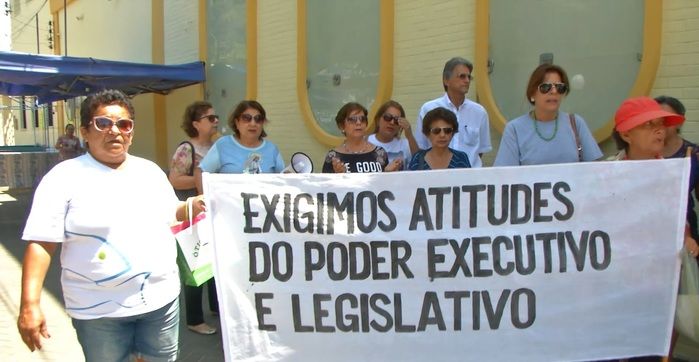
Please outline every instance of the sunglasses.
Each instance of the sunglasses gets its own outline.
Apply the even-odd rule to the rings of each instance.
[[[207,119],[212,123],[216,122],[219,118],[219,116],[214,114],[210,115],[206,115],[202,116],[199,118],[200,120],[205,119]]]
[[[557,92],[560,94],[564,94],[567,92],[568,88],[567,84],[563,83],[543,83],[538,86],[538,90],[543,94],[547,94],[555,87]]]
[[[254,122],[260,124],[264,122],[265,121],[265,117],[261,114],[252,115],[250,114],[244,113],[240,115],[240,120],[244,121],[248,123],[252,122],[254,119]]]
[[[443,132],[447,135],[451,135],[454,131],[454,128],[450,127],[435,127],[430,129],[430,133],[433,135],[438,135]]]
[[[462,73],[457,76],[462,80],[464,80],[468,79],[469,81],[473,80],[474,77],[469,73]]]
[[[368,122],[368,118],[366,116],[362,115],[356,115],[354,116],[350,116],[345,119],[348,121],[355,124],[359,123],[366,123]]]
[[[386,113],[381,117],[387,122],[391,122],[397,125],[401,117],[387,113]]]
[[[101,132],[108,132],[116,125],[117,129],[122,133],[128,134],[132,132],[134,125],[134,121],[130,119],[124,118],[118,119],[117,121],[113,121],[111,118],[104,116],[98,116],[93,118],[92,122],[97,130]]]

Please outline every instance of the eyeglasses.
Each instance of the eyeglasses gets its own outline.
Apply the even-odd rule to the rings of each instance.
[[[454,131],[454,128],[450,127],[435,127],[430,129],[430,133],[433,135],[438,135],[443,132],[447,135],[451,135]]]
[[[264,122],[265,121],[265,117],[261,114],[252,115],[250,114],[244,113],[240,115],[240,120],[242,120],[248,123],[252,122],[254,119],[254,122],[260,124]]]
[[[219,116],[214,114],[210,115],[206,115],[202,116],[199,118],[200,120],[204,119],[208,119],[211,123],[217,122],[215,121],[219,119]]]
[[[395,123],[393,124],[398,124],[399,121],[401,117],[387,113],[384,113],[382,117],[385,121]]]
[[[469,73],[461,73],[457,76],[462,80],[468,79],[469,81],[473,80],[474,77]]]
[[[122,133],[128,134],[132,132],[134,125],[134,121],[130,119],[124,118],[119,119],[114,121],[110,118],[106,116],[98,116],[93,118],[92,122],[97,130],[101,132],[108,132],[116,125],[117,129]]]
[[[359,123],[366,123],[368,122],[368,118],[366,116],[362,115],[356,115],[354,116],[350,116],[345,119],[348,121],[355,124]]]
[[[547,94],[555,87],[556,91],[560,94],[564,94],[567,92],[568,88],[567,84],[563,83],[543,83],[538,86],[538,90],[543,94]]]

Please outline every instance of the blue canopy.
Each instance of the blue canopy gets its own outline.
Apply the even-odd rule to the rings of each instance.
[[[133,63],[67,56],[40,55],[11,52],[0,52],[0,94],[12,96],[36,96],[39,103],[46,103],[90,94],[103,89],[118,89],[129,95],[145,93],[154,93],[165,94],[174,89],[187,86],[205,81],[204,62],[197,62],[175,65],[164,65]]]

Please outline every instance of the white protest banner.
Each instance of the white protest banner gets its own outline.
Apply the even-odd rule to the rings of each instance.
[[[685,221],[689,166],[686,160],[604,162],[508,168],[491,168],[374,174],[236,175],[204,175],[205,193],[214,229],[215,267],[220,303],[226,360],[361,361],[578,361],[668,353],[677,291],[680,251]]]

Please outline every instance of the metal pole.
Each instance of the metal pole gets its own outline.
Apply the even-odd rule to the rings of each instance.
[[[68,38],[68,33],[67,14],[67,0],[64,0],[64,49],[65,47],[64,55],[68,56],[68,50],[67,46]]]
[[[35,15],[36,34],[36,40],[37,50],[37,54],[40,54],[40,43],[39,26],[38,11]]]

